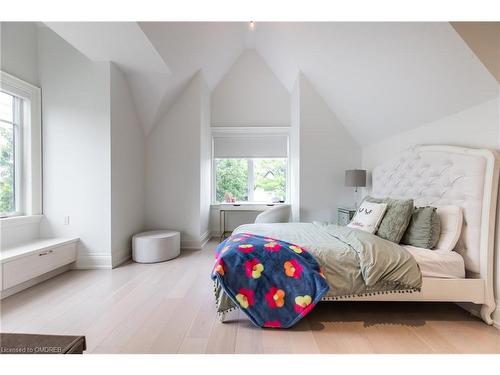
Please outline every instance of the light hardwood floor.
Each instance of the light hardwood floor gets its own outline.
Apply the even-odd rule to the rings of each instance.
[[[169,262],[147,265],[128,263],[114,270],[71,271],[1,301],[0,328],[2,332],[13,332],[86,335],[89,353],[500,353],[500,331],[483,323],[454,304],[438,303],[400,303],[350,302],[321,303],[303,320],[291,330],[265,330],[254,327],[243,314],[233,311],[223,325],[216,317],[210,277],[215,242],[211,242],[201,251],[183,251],[180,257]]]

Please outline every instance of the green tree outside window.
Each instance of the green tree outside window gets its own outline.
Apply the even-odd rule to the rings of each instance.
[[[12,126],[9,126],[1,124],[0,127],[0,213],[7,213],[15,211],[14,186],[14,148],[13,150],[14,139]]]
[[[248,198],[247,182],[248,176],[248,163],[246,159],[216,159],[216,198],[217,202],[223,202],[225,193],[228,192],[232,194],[237,201],[246,201]]]
[[[286,169],[287,163],[286,159],[215,159],[216,179],[216,202],[225,202],[225,194],[229,193],[234,197],[236,201],[248,201],[248,176],[249,167],[253,165],[253,181],[254,179],[253,193],[255,201],[264,201],[269,202],[274,199],[286,199],[286,187],[287,173]]]
[[[260,189],[267,193],[270,198],[286,198],[286,159],[254,159],[254,170],[255,190]]]

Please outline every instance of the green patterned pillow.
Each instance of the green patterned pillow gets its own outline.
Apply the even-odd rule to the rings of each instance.
[[[369,202],[378,203],[387,203],[387,209],[385,214],[376,233],[377,236],[386,239],[395,243],[399,243],[405,232],[411,219],[414,207],[413,199],[405,200],[400,200],[388,198],[381,199],[370,197],[369,196],[364,199]]]
[[[435,207],[419,207],[414,209],[409,225],[401,241],[402,244],[410,245],[422,248],[430,249],[434,248],[439,240],[441,231],[441,223]]]

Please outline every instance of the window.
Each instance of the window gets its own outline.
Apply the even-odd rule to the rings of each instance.
[[[236,158],[220,158],[215,159],[216,201],[221,202],[227,201],[232,197],[236,201],[265,202],[277,202],[286,200],[287,162],[287,158],[250,158],[246,159]]]
[[[237,201],[248,201],[249,193],[248,184],[249,186],[248,175],[248,159],[215,159],[216,179],[216,201],[219,202],[229,201],[231,196]]]
[[[261,202],[262,201],[278,201],[283,202],[287,200],[286,194],[287,168],[287,159],[281,158],[283,159],[253,159],[254,182],[253,191],[253,201]]]
[[[235,201],[240,202],[260,202],[267,203],[288,201],[288,171],[289,167],[288,150],[288,128],[212,128],[213,182],[213,199],[214,203]]]
[[[41,214],[42,203],[41,188],[41,100],[40,89],[7,73],[0,71],[0,218],[24,215],[36,215]]]
[[[11,216],[21,213],[21,167],[22,163],[21,159],[22,155],[21,151],[22,111],[22,99],[13,95],[0,91],[0,217]]]

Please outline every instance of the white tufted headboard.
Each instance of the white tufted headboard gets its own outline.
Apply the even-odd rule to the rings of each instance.
[[[404,152],[393,160],[376,167],[372,173],[372,195],[376,197],[413,198],[416,206],[425,206],[456,205],[463,208],[464,222],[459,242],[455,250],[463,256],[467,271],[475,277],[485,277],[493,272],[493,255],[495,219],[498,184],[498,166],[496,153],[492,151],[449,146],[417,146]]]

